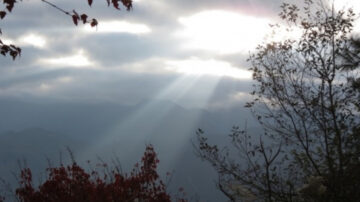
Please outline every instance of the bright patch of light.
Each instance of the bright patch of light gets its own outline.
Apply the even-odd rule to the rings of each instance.
[[[278,42],[283,41],[287,39],[297,40],[301,38],[303,31],[303,29],[298,27],[288,27],[285,25],[281,25],[278,27],[274,27],[267,32],[268,33],[264,35],[263,42],[271,42],[273,41]]]
[[[39,90],[42,91],[48,91],[52,88],[51,87],[49,84],[43,83],[39,86]]]
[[[26,35],[20,38],[20,42],[40,48],[44,48],[46,44],[46,40],[43,36],[35,34],[30,34]]]
[[[187,116],[182,122],[182,126],[177,129],[177,134],[183,135],[167,135],[163,136],[156,132],[159,127],[166,122],[165,118],[172,117],[171,114],[183,111],[178,109],[179,106],[165,100],[172,100],[176,103],[181,100],[189,98],[197,103],[195,107],[201,107],[206,108],[209,101],[212,97],[220,78],[211,78],[213,79],[191,76],[182,76],[167,85],[164,85],[164,89],[154,95],[154,99],[138,106],[136,111],[125,119],[119,120],[117,125],[112,126],[103,134],[102,141],[98,142],[92,147],[86,151],[81,155],[87,155],[91,152],[110,152],[114,153],[119,147],[119,143],[122,144],[126,139],[126,144],[123,145],[122,148],[126,147],[128,156],[133,153],[146,142],[151,142],[155,144],[162,142],[167,142],[165,146],[157,148],[166,150],[168,159],[162,159],[168,163],[168,165],[175,165],[181,157],[182,152],[186,144],[192,139],[191,135],[198,124],[198,122],[203,114],[201,110],[195,110]],[[141,131],[148,131],[145,133],[136,133],[139,128],[139,124]],[[164,170],[173,170],[175,167],[169,167]],[[194,106],[192,101],[192,106]]]
[[[80,50],[75,54],[70,56],[66,56],[54,58],[44,59],[40,60],[40,62],[46,64],[54,66],[66,66],[77,67],[92,66],[93,64],[84,53],[84,51]]]
[[[14,44],[14,41],[10,39],[6,38],[1,38],[1,42],[2,40],[3,44],[8,44],[6,45],[13,44]]]
[[[352,8],[354,9],[355,13],[358,13],[360,8],[360,1],[358,0],[336,0],[334,1],[330,0],[330,4],[334,3],[334,6],[336,10],[338,10]]]
[[[66,77],[61,77],[57,79],[58,82],[63,83],[69,83],[73,81],[73,78],[68,76],[64,76]]]
[[[97,28],[97,32],[109,33],[121,33],[140,34],[144,34],[149,33],[152,31],[151,30],[147,25],[141,24],[130,23],[125,21],[103,21],[101,22],[100,22]],[[85,26],[84,29],[88,32],[92,32],[96,33],[96,31],[93,30],[95,29],[88,26]]]
[[[227,62],[214,60],[213,59],[209,60],[201,60],[196,58],[192,58],[188,60],[168,61],[166,62],[167,66],[167,69],[181,73],[193,75],[209,75],[221,77],[222,76],[226,76],[241,79],[249,79],[252,77],[252,73],[249,71],[240,69],[233,66]]]
[[[243,99],[248,96],[248,94],[243,92],[238,92],[236,93],[231,95],[231,98],[237,102]]]
[[[210,11],[206,11],[187,17],[183,17],[178,20],[184,26],[184,30],[176,33],[177,36],[181,36],[188,39],[188,43],[186,44],[186,48],[190,48],[214,51],[223,54],[243,52],[247,53],[249,51],[254,49],[262,40],[264,36],[269,30],[269,25],[270,21],[268,19],[255,17],[227,11],[217,10]]]
[[[338,0],[332,1],[330,0],[330,5],[333,1],[335,10],[346,10],[350,8],[352,8],[353,9],[355,14],[358,14],[360,11],[360,1],[358,0]],[[356,19],[353,23],[354,29],[353,27],[354,32],[360,32],[360,22],[357,20]]]

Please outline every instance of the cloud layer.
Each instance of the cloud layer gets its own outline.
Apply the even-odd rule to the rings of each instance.
[[[203,94],[199,93],[217,89],[220,80],[227,80],[235,85],[244,85],[249,87],[251,82],[251,73],[247,71],[249,64],[245,62],[249,52],[261,41],[268,29],[268,23],[276,21],[276,14],[281,1],[249,0],[236,1],[230,0],[219,1],[215,0],[184,1],[176,0],[164,0],[152,1],[138,0],[134,2],[134,8],[131,12],[119,11],[106,6],[106,2],[96,1],[91,9],[85,2],[65,0],[57,3],[60,7],[70,11],[74,9],[79,13],[85,13],[100,20],[98,28],[92,28],[82,25],[75,27],[69,17],[39,1],[24,1],[17,4],[13,12],[2,21],[3,39],[21,46],[23,50],[22,57],[13,62],[10,58],[1,58],[0,81],[0,96],[31,97],[88,101],[92,99],[136,104],[145,99],[153,99],[166,88],[176,83],[175,92],[162,99],[177,100],[179,105],[195,105]],[[250,87],[233,90],[221,90],[230,94],[213,97],[216,103],[208,103],[209,106],[219,106],[219,103],[234,103],[242,94],[244,98]],[[184,99],[175,98],[176,92],[186,88],[188,92],[183,93]],[[191,82],[194,86],[186,87]],[[216,91],[208,93],[216,95]],[[198,84],[200,82],[210,86]],[[187,103],[180,102],[187,99]]]

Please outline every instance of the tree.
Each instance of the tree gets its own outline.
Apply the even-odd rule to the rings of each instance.
[[[94,27],[98,25],[98,21],[94,18],[90,19],[89,20],[87,14],[78,14],[74,8],[71,12],[59,7],[55,4],[54,4],[47,0],[40,0],[43,2],[51,6],[66,15],[70,16],[74,24],[77,26],[80,21],[84,24],[90,24],[91,27]],[[10,55],[13,59],[14,60],[19,56],[21,55],[21,48],[16,46],[12,44],[5,44],[0,40],[0,52],[3,56]],[[5,6],[5,10],[0,10],[0,19],[2,20],[10,13],[11,13],[17,3],[21,2],[22,0],[5,0],[1,3]],[[112,5],[115,9],[120,10],[120,5],[122,5],[127,9],[125,10],[130,11],[132,7],[132,0],[106,0],[106,2],[108,6]],[[87,0],[88,5],[91,7],[93,3],[93,0]],[[1,28],[0,30],[0,36],[2,33]]]
[[[249,60],[252,66],[254,83],[253,100],[247,104],[262,127],[264,132],[257,138],[248,134],[246,130],[242,130],[238,127],[234,127],[230,135],[232,148],[227,147],[223,149],[209,143],[202,130],[197,131],[197,141],[196,152],[201,158],[211,163],[219,175],[218,187],[230,200],[257,201],[357,201],[360,197],[358,190],[360,183],[360,79],[358,72],[360,61],[360,49],[359,42],[352,33],[354,21],[356,17],[352,9],[336,11],[333,6],[328,6],[322,1],[305,0],[303,8],[285,3],[281,6],[282,10],[280,16],[291,36],[291,30],[301,30],[301,36],[297,39],[288,38],[281,41],[264,42],[258,46],[256,52],[250,55]],[[281,25],[272,25],[276,35],[278,29]],[[236,159],[231,151],[237,151]]]
[[[88,202],[125,201],[133,202],[138,201],[154,202],[162,201],[164,202],[171,201],[171,197],[167,192],[165,184],[160,179],[156,171],[159,161],[153,147],[151,145],[147,146],[141,161],[141,165],[136,164],[130,174],[124,174],[119,167],[112,169],[105,164],[99,165],[105,170],[102,174],[95,170],[88,172],[83,169],[73,160],[73,164],[68,166],[61,165],[58,167],[51,167],[47,169],[48,176],[46,181],[42,183],[36,188],[33,184],[31,169],[27,168],[21,170],[19,185],[15,192],[18,201],[31,202],[54,202],[73,201],[79,202],[84,201]],[[178,198],[176,201],[181,202],[185,202],[185,199]]]

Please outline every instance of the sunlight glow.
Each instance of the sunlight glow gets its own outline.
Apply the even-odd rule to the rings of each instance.
[[[16,44],[22,46],[33,46],[37,48],[45,48],[47,44],[47,42],[45,36],[37,34],[31,33],[23,35],[16,39],[3,37],[1,40],[4,44]]]
[[[52,87],[48,84],[44,83],[41,83],[40,87],[39,85],[39,90],[45,92],[49,91],[49,89],[50,91]]]
[[[61,77],[57,79],[58,82],[63,83],[69,83],[73,81],[73,78],[69,76],[63,76],[65,77]]]
[[[221,54],[228,54],[241,52],[246,53],[255,48],[258,43],[260,43],[263,38],[265,33],[269,31],[269,25],[270,21],[268,19],[249,16],[227,11],[219,10],[212,10],[210,11],[206,11],[187,17],[180,17],[179,22],[184,26],[184,30],[176,33],[175,35],[188,39],[188,43],[184,46],[186,48],[208,50],[217,52]]]
[[[183,75],[167,85],[158,93],[154,95],[154,99],[139,105],[136,111],[125,119],[119,120],[117,125],[111,126],[108,131],[104,133],[102,141],[98,142],[90,148],[82,153],[83,158],[91,152],[100,153],[98,152],[116,153],[117,155],[124,155],[123,152],[119,153],[119,145],[127,151],[125,155],[131,156],[138,151],[137,148],[141,147],[146,143],[150,142],[155,145],[159,145],[164,142],[168,144],[158,148],[161,153],[167,152],[167,155],[162,158],[164,161],[169,162],[169,165],[175,165],[181,156],[184,145],[188,143],[192,138],[194,131],[197,127],[198,123],[203,112],[202,110],[195,110],[187,116],[186,120],[183,120],[180,127],[176,129],[177,134],[182,135],[174,135],[171,132],[165,136],[158,134],[159,128],[165,122],[164,118],[170,118],[178,116],[173,112],[180,112],[187,111],[187,109],[183,109],[179,111],[177,102],[190,97],[195,100],[200,107],[206,108],[221,77],[208,78],[191,75]],[[170,167],[165,170],[171,170],[175,167]],[[167,100],[173,100],[172,104]],[[125,145],[122,140],[126,140]],[[141,131],[146,131],[146,133],[140,132]]]
[[[201,60],[196,58],[192,58],[187,60],[180,60],[166,61],[167,69],[181,73],[193,75],[208,75],[221,77],[222,76],[226,76],[235,78],[240,79],[251,79],[252,73],[249,71],[234,67],[230,63],[222,61],[218,61],[213,59],[209,60]]]
[[[360,1],[358,0],[336,0],[332,1],[330,0],[329,4],[330,3],[334,2],[334,6],[335,10],[346,10],[350,8],[352,8],[353,9],[355,14],[357,14],[357,18],[358,18],[360,10]],[[357,20],[356,19],[353,23],[353,28],[354,32],[360,32],[360,22]]]
[[[42,36],[37,34],[28,34],[23,36],[18,40],[21,42],[25,44],[31,45],[38,48],[44,48],[46,44],[46,40],[45,37]]]
[[[1,41],[5,44],[9,45],[10,44],[14,44],[14,40],[7,38],[1,38]]]
[[[79,50],[76,54],[69,56],[58,57],[58,58],[41,59],[40,62],[41,63],[54,66],[65,66],[76,67],[93,66],[93,64],[88,58],[85,54],[83,50]]]
[[[140,34],[146,34],[151,32],[151,30],[147,25],[141,24],[130,23],[125,21],[103,21],[98,25],[97,30],[97,32],[106,33],[121,33]],[[84,26],[84,30],[87,32],[96,33],[93,28],[92,28],[88,26]]]
[[[354,9],[355,13],[358,13],[360,8],[360,1],[358,0],[333,0],[335,1],[330,0],[330,5],[333,1],[335,9],[336,10],[338,10],[352,8]]]
[[[358,0],[328,0],[328,2],[330,6],[330,9],[332,4],[334,5],[334,9],[337,11],[342,10],[353,9],[354,13],[357,15],[357,19],[358,19],[359,14],[360,10],[360,1]],[[359,32],[360,30],[360,24],[358,21],[358,20],[355,20],[353,23],[354,27],[354,31]]]

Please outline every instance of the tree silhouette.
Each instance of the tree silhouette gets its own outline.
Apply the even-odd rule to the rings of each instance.
[[[99,166],[105,170],[101,173],[95,170],[87,172],[74,161],[70,166],[61,165],[58,167],[51,167],[47,169],[47,179],[37,187],[33,185],[32,173],[29,168],[22,168],[19,179],[19,187],[15,190],[17,200],[25,202],[91,202],[112,202],[117,201],[122,202],[126,201],[133,202],[137,201],[156,202],[166,202],[172,200],[166,189],[166,186],[160,178],[156,170],[159,162],[157,155],[151,145],[147,146],[140,164],[136,164],[134,168],[129,174],[123,173],[118,166],[112,169],[103,163]],[[177,198],[176,201],[181,202],[188,201],[182,198]],[[6,200],[3,197],[0,201]]]
[[[230,148],[221,149],[217,146],[209,143],[202,130],[197,131],[198,143],[195,149],[200,157],[210,162],[219,174],[218,188],[232,201],[240,199],[246,201],[357,201],[360,197],[358,190],[360,177],[360,131],[359,127],[360,119],[360,94],[358,68],[360,60],[359,54],[360,50],[359,41],[354,38],[352,34],[353,26],[356,16],[352,9],[336,11],[333,6],[329,6],[320,1],[305,0],[303,8],[285,3],[281,6],[282,10],[280,17],[285,22],[289,37],[292,30],[301,29],[301,37],[297,39],[288,38],[281,41],[266,42],[258,46],[256,52],[250,55],[249,60],[252,64],[253,78],[255,82],[253,94],[254,100],[245,106],[250,108],[265,132],[259,138],[252,136],[238,127],[234,127],[230,136],[232,145],[237,153],[235,160]],[[281,25],[272,25],[275,35],[279,32]]]
[[[98,25],[98,21],[95,18],[89,19],[88,15],[84,13],[82,14],[77,13],[74,8],[72,11],[68,11],[47,0],[40,0],[45,3],[66,15],[70,16],[74,24],[77,26],[80,21],[84,24],[90,24],[91,27],[94,27]],[[21,48],[13,44],[4,44],[0,38],[0,53],[4,56],[10,55],[14,61],[21,54]],[[22,2],[22,0],[5,0],[1,2],[5,6],[5,10],[0,10],[0,19],[2,20],[9,14],[10,14],[15,7],[17,3]],[[123,5],[129,12],[132,8],[133,4],[132,0],[105,0],[108,6],[111,6],[119,11],[121,9],[120,5]],[[93,3],[93,0],[87,0],[87,4],[91,7]],[[2,30],[0,28],[0,35],[2,34]]]

